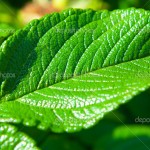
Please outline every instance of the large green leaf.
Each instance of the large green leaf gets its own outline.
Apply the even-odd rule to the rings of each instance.
[[[87,128],[92,125],[106,113],[114,109],[131,98],[138,93],[150,86],[150,11],[132,8],[125,10],[118,10],[110,12],[106,11],[80,10],[72,9],[66,10],[60,13],[54,13],[45,17],[40,20],[35,20],[28,25],[23,29],[17,32],[2,44],[0,52],[0,70],[1,74],[0,83],[0,114],[2,122],[22,122],[27,125],[31,126],[36,125],[40,128],[50,128],[56,132],[68,131],[69,132],[79,130],[82,128]]]
[[[1,122],[0,127],[0,149],[3,150],[18,150],[22,149],[26,150],[30,149],[34,150],[38,150],[39,149],[35,146],[35,142],[25,134],[19,131],[18,130],[16,127],[8,124],[2,124]]]

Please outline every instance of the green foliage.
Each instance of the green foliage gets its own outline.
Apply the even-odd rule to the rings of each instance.
[[[131,99],[132,97],[149,88],[150,84],[150,48],[150,11],[139,9],[130,8],[130,9],[110,11],[94,11],[89,9],[85,10],[75,9],[69,9],[59,13],[54,13],[46,16],[39,20],[34,20],[22,29],[16,32],[0,45],[0,123],[1,121],[0,135],[9,137],[16,138],[15,142],[20,143],[22,138],[29,139],[24,133],[17,131],[18,127],[3,123],[9,122],[15,125],[19,123],[25,126],[37,127],[44,130],[49,129],[55,132],[73,132],[88,128],[92,126],[101,119],[109,112]],[[49,147],[59,150],[61,146],[64,149],[84,149],[91,145],[97,149],[109,149],[106,144],[106,140],[110,139],[109,143],[117,149],[122,147],[131,149],[130,142],[134,142],[136,147],[140,147],[138,140],[132,137],[125,127],[116,127],[119,125],[110,123],[101,126],[100,131],[92,129],[90,132],[97,133],[98,142],[91,139],[84,140],[88,132],[78,135],[72,135],[80,140],[81,144],[78,142],[71,142],[66,135],[59,136],[55,134],[46,136],[43,141],[38,143],[41,149],[45,149]],[[132,127],[131,125],[131,130],[145,142],[148,148],[149,138],[149,129],[144,126],[142,132],[136,132],[139,128],[138,126]],[[106,139],[98,134],[104,135],[107,126],[109,131],[114,130],[114,132],[107,132]],[[35,143],[32,141],[26,143],[25,148],[28,148],[28,143],[34,147]],[[1,148],[10,146],[15,147],[8,142]],[[5,143],[5,137],[0,142]],[[125,134],[118,134],[118,130]],[[10,128],[11,132],[5,133]],[[34,133],[32,139],[36,139]],[[91,141],[88,146],[87,141]]]
[[[47,16],[40,20],[36,20],[32,22],[25,28],[17,32],[12,36],[1,46],[0,61],[2,65],[0,69],[1,75],[0,81],[1,85],[0,97],[1,99],[0,109],[1,119],[6,120],[10,119],[14,122],[22,122],[27,125],[38,125],[39,128],[50,128],[56,132],[60,132],[65,131],[70,132],[78,130],[82,128],[87,128],[92,125],[106,113],[116,108],[119,104],[124,103],[142,90],[144,90],[149,87],[150,52],[149,48],[150,42],[149,38],[150,36],[150,11],[132,9],[122,10],[117,10],[112,12],[104,11],[80,10],[69,9],[60,13],[55,13]]]
[[[15,32],[15,29],[12,27],[6,24],[0,24],[0,45],[1,45],[3,41],[7,39],[7,38]]]
[[[139,131],[139,127],[135,126],[121,126],[117,128],[113,131],[113,133],[105,135],[105,137],[101,138],[96,142],[94,150],[100,150],[104,149],[105,150],[109,150],[111,146],[111,148],[113,150],[127,150],[125,149],[131,150],[135,149],[140,150],[149,149],[150,145],[150,128],[146,126],[142,126]]]
[[[2,1],[0,1],[0,27],[2,23],[3,24],[7,24],[15,27],[19,26],[16,24],[18,24],[17,19],[17,11],[12,7],[11,7]],[[1,30],[0,33],[1,35]]]
[[[16,149],[17,150],[22,149],[26,150],[30,149],[34,150],[38,150],[39,149],[35,147],[35,142],[33,140],[23,133],[18,131],[18,129],[14,126],[7,124],[0,124],[0,142],[1,150],[5,150],[7,149],[12,150]]]

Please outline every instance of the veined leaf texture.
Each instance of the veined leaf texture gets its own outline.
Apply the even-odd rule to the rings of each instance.
[[[147,89],[150,85],[150,11],[131,8],[122,10],[108,11],[105,10],[101,11],[73,9],[69,9],[61,12],[48,15],[39,20],[34,20],[25,27],[14,34],[3,43],[0,48],[0,122],[6,122],[21,123],[32,126],[36,125],[40,128],[44,129],[49,128],[55,132],[72,132],[77,131],[83,128],[87,128],[93,125],[107,113],[116,108],[121,104],[126,102],[141,91]]]

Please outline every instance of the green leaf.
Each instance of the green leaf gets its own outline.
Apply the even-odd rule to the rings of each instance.
[[[131,8],[124,10],[116,10],[111,12],[107,11],[99,11],[72,9],[66,10],[60,13],[54,13],[45,17],[40,20],[35,20],[28,25],[23,29],[18,31],[5,42],[1,45],[0,56],[0,71],[1,75],[0,82],[0,117],[2,122],[12,122],[17,123],[22,122],[23,124],[32,126],[36,125],[40,128],[51,128],[52,131],[59,132],[65,131],[70,132],[90,127],[106,113],[114,109],[140,92],[147,89],[150,85],[150,11]]]
[[[35,142],[31,139],[25,134],[19,131],[18,130],[16,127],[8,124],[5,124],[1,123],[0,126],[0,138],[1,136],[0,140],[1,150],[7,150],[5,149],[13,150],[22,149],[26,150],[30,149],[34,150],[38,150],[39,149],[35,147]]]
[[[2,42],[15,32],[15,29],[12,27],[6,24],[0,24],[0,44],[1,46]]]
[[[145,150],[150,148],[150,128],[147,126],[143,126],[129,125],[127,126],[122,126],[118,127],[109,135],[104,136],[98,140],[97,141],[95,145],[95,146],[94,150],[99,150],[103,149],[108,150],[111,148],[113,150],[121,150],[119,149],[126,150],[126,149],[131,150],[136,149],[141,150]]]

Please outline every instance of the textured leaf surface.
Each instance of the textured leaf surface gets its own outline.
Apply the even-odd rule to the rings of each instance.
[[[30,149],[34,150],[38,150],[39,149],[35,147],[35,142],[26,135],[23,133],[19,131],[18,130],[16,127],[8,124],[3,124],[2,122],[0,125],[0,149],[3,150],[18,150],[22,149],[26,150]]]
[[[68,131],[69,132],[79,130],[82,128],[86,128],[92,125],[106,113],[114,109],[121,104],[132,98],[132,97],[150,86],[150,11],[145,11],[141,9],[135,9],[131,8],[126,10],[118,10],[110,12],[106,11],[78,10],[70,9],[60,13],[56,13],[46,16],[40,20],[33,21],[29,25],[12,36],[8,40],[2,44],[0,52],[0,70],[1,74],[0,83],[0,114],[2,122],[22,122],[27,125],[38,125],[39,128],[50,128],[56,132]]]

